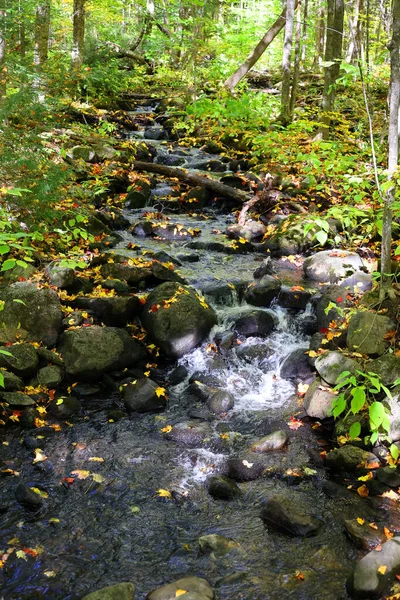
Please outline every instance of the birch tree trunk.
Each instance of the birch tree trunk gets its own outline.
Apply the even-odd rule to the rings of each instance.
[[[273,24],[239,68],[222,84],[232,93],[234,89],[241,80],[255,64],[285,25],[286,15],[286,6],[281,14]],[[297,6],[298,0],[295,0],[295,6]]]
[[[384,207],[382,233],[381,262],[380,302],[387,296],[393,297],[394,293],[391,276],[391,252],[393,212],[392,207],[395,196],[396,184],[394,177],[398,164],[398,132],[400,96],[400,0],[393,0],[392,9],[393,20],[392,31],[392,38],[389,45],[391,73],[390,78],[389,119],[388,144],[388,179],[392,184],[386,193]]]
[[[290,103],[291,70],[291,61],[294,21],[294,0],[287,0],[286,9],[286,18],[284,42],[282,61],[282,79],[281,102],[281,120],[283,125],[286,126],[291,122]]]
[[[295,53],[292,85],[290,101],[290,109],[291,119],[293,119],[293,115],[297,96],[299,76],[300,70],[300,58],[302,53],[301,38],[301,3],[300,1],[297,7],[296,25],[295,48]],[[305,25],[306,17],[306,13],[307,7],[305,3],[304,10],[304,17],[303,22]],[[304,36],[303,38],[303,43],[305,46]]]
[[[46,0],[48,1],[42,2],[38,5],[36,10],[35,31],[34,61],[34,64],[40,66],[46,62],[48,57],[49,40],[50,34],[50,19],[51,9],[50,0]]]
[[[6,0],[0,0],[0,98],[4,97],[6,93],[7,72],[6,59]]]
[[[73,9],[73,42],[71,55],[72,63],[72,67],[76,70],[82,65],[83,59],[85,28],[85,0],[74,0]]]
[[[315,53],[312,67],[313,71],[319,71],[322,60],[324,49],[325,27],[325,9],[323,0],[319,0],[317,15],[317,22],[315,36]]]
[[[308,26],[307,28],[308,22],[307,23],[308,17],[308,0],[305,0],[304,5],[303,17],[302,34],[302,44],[301,57],[302,69],[304,69],[304,64],[306,60],[306,53],[308,34]]]

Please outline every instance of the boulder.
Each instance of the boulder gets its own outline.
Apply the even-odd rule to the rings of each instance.
[[[227,412],[234,407],[234,397],[227,391],[223,390],[219,390],[212,395],[209,402],[209,407],[212,412],[219,415]]]
[[[203,554],[211,554],[215,556],[222,556],[228,553],[233,549],[238,547],[238,543],[233,540],[227,538],[223,536],[216,534],[209,534],[200,537],[198,541],[199,543],[200,552]]]
[[[0,367],[5,367],[20,377],[28,377],[34,374],[37,369],[39,361],[37,353],[33,345],[27,344],[15,344],[2,349],[11,355],[0,353]]]
[[[94,162],[96,158],[95,150],[89,146],[79,145],[74,147],[68,152],[68,156],[74,160],[81,160],[85,162]]]
[[[348,519],[344,521],[346,532],[350,538],[355,544],[359,548],[370,551],[380,544],[387,540],[383,528],[378,525],[376,529],[369,526],[369,519],[356,519]]]
[[[238,335],[245,337],[264,337],[269,335],[274,330],[276,323],[274,316],[268,312],[260,310],[253,310],[243,315],[236,320],[234,324],[234,328]]]
[[[355,272],[365,268],[363,261],[357,253],[338,249],[333,249],[315,253],[304,261],[303,267],[305,275],[308,279],[319,282],[328,282],[332,284],[336,283],[342,279],[348,278]]]
[[[295,309],[299,311],[301,310],[305,310],[312,297],[315,292],[310,290],[305,289],[301,289],[301,286],[282,286],[279,293],[278,301],[279,305],[285,308]],[[296,289],[296,287],[300,287],[300,289]]]
[[[334,386],[339,382],[341,373],[348,370],[351,374],[355,374],[357,370],[361,370],[361,365],[355,360],[345,356],[344,354],[338,351],[330,351],[318,356],[315,361],[315,368],[322,379],[330,385]]]
[[[388,347],[390,342],[386,337],[389,332],[395,330],[396,326],[389,317],[371,312],[359,311],[352,316],[349,323],[347,335],[347,346],[350,350],[371,356],[382,355]]]
[[[253,452],[260,453],[265,453],[282,449],[286,445],[288,440],[288,435],[286,431],[280,430],[281,431],[276,431],[258,440],[252,444],[251,449]]]
[[[35,284],[27,282],[16,282],[0,292],[0,301],[4,302],[4,308],[0,313],[0,342],[4,343],[18,339],[37,342],[43,341],[44,346],[53,346],[57,341],[62,321],[62,311],[58,296],[54,290],[46,288],[37,288]]]
[[[1,397],[4,402],[11,406],[31,406],[35,405],[35,400],[29,396],[25,394],[18,392],[0,392]]]
[[[309,364],[309,356],[306,354],[307,348],[305,347],[291,351],[282,361],[279,372],[281,378],[286,379],[291,379],[300,380],[309,379],[312,375],[312,371]]]
[[[161,409],[165,407],[167,400],[164,391],[158,392],[164,388],[159,388],[158,384],[148,378],[144,377],[122,386],[122,396],[127,409],[134,412],[148,412]]]
[[[109,278],[123,280],[127,282],[128,284],[133,286],[137,285],[141,282],[148,280],[152,276],[151,269],[145,264],[135,264],[135,262],[126,257],[122,262],[109,262],[101,266],[100,272],[102,277],[105,279]]]
[[[268,360],[274,353],[273,349],[264,343],[250,344],[244,343],[235,348],[235,353],[237,357],[251,364],[261,364]]]
[[[299,505],[297,497],[289,497],[282,494],[278,494],[266,500],[262,509],[260,516],[264,523],[273,529],[290,536],[307,537],[316,535],[320,529],[322,524],[321,521],[311,514],[308,509]]]
[[[66,419],[72,416],[79,414],[81,407],[80,401],[74,396],[68,396],[66,397],[59,397],[53,400],[50,404],[48,409],[50,414],[57,418]]]
[[[177,597],[181,595],[186,595],[188,600],[214,600],[215,596],[214,591],[205,579],[194,577],[185,577],[174,582],[163,586],[153,591],[146,596],[146,600],[176,600]],[[183,589],[186,593],[182,594]]]
[[[121,369],[132,366],[145,357],[145,353],[141,346],[131,338],[125,330],[111,327],[100,327],[93,326],[64,332],[60,340],[59,351],[63,357],[67,374],[76,377],[89,380],[97,380],[102,373],[109,371]]]
[[[320,378],[316,378],[310,386],[307,391],[304,398],[304,408],[308,416],[317,419],[324,419],[328,417],[332,406],[333,401],[336,397],[335,393],[328,388],[324,384]]]
[[[211,329],[217,322],[216,312],[192,289],[174,282],[166,282],[156,287],[150,294],[143,309],[141,320],[151,340],[158,345],[165,355],[172,358],[179,358],[194,348],[205,339]]]
[[[80,309],[88,310],[94,313],[106,326],[115,327],[123,327],[137,316],[140,310],[141,306],[139,299],[135,296],[115,296],[113,297],[96,298],[84,297],[77,298],[74,302],[74,306]]]
[[[342,309],[351,307],[351,301],[346,296],[345,290],[337,285],[333,285],[326,288],[319,298],[317,298],[315,308],[317,319],[317,325],[318,329],[328,329],[331,321],[336,321],[339,325],[343,320]],[[327,312],[327,308],[330,304],[334,306]]]
[[[375,550],[371,551],[358,562],[352,574],[347,581],[346,587],[351,597],[357,599],[363,599],[374,598],[382,596],[386,589],[395,581],[395,577],[400,568],[400,537],[396,536],[384,543],[379,551]]]
[[[192,448],[200,447],[204,446],[205,442],[210,440],[212,432],[209,426],[205,424],[199,424],[195,422],[184,422],[174,425],[170,431],[166,433],[165,437],[169,440],[182,445]]]
[[[19,483],[15,490],[15,496],[17,501],[21,504],[27,508],[36,510],[40,508],[43,504],[43,500],[41,496],[34,491],[29,487],[22,483]]]
[[[259,222],[253,221],[247,221],[244,225],[234,224],[227,227],[226,232],[227,236],[232,239],[238,239],[242,238],[248,241],[253,241],[251,240],[262,238],[266,231],[266,226]]]
[[[379,459],[373,454],[355,446],[348,444],[340,448],[335,449],[328,453],[326,457],[326,466],[334,472],[354,473],[359,468],[366,465],[372,465],[379,466]]]
[[[281,281],[270,275],[264,275],[262,278],[250,284],[245,293],[245,300],[250,304],[257,306],[268,307],[279,294],[281,289]]]
[[[397,379],[400,379],[400,357],[393,354],[385,354],[371,361],[366,366],[366,370],[378,375],[385,386],[390,386],[394,384]]]
[[[246,482],[255,480],[262,476],[266,468],[265,462],[254,455],[248,455],[241,457],[227,459],[227,476],[237,482]]]
[[[24,384],[21,378],[11,372],[6,371],[2,369],[0,372],[2,376],[3,374],[4,383],[3,383],[5,391],[10,392],[20,391],[24,388]]]
[[[208,483],[208,489],[209,493],[214,499],[229,500],[237,498],[241,496],[242,492],[234,480],[224,475],[214,475],[209,478]]]
[[[50,388],[55,388],[60,384],[63,379],[63,369],[56,365],[50,365],[39,370],[37,374],[37,378],[39,385],[44,386]]]
[[[124,582],[102,588],[85,596],[82,600],[133,600],[135,593],[135,584],[128,582]]]
[[[74,269],[70,267],[64,266],[58,261],[54,261],[46,267],[45,272],[50,284],[51,285],[60,289],[66,289],[70,288],[74,285],[75,275]]]

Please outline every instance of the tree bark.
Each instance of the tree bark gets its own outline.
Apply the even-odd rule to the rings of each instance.
[[[291,62],[292,46],[294,23],[294,0],[287,0],[286,9],[286,17],[284,43],[282,62],[282,77],[281,100],[281,120],[283,125],[286,126],[291,122],[290,103],[291,70]]]
[[[396,184],[394,177],[398,164],[398,156],[399,152],[398,143],[398,132],[400,96],[400,0],[393,0],[392,9],[393,13],[392,38],[389,45],[391,73],[390,79],[389,121],[388,144],[388,179],[392,184],[386,192],[384,207],[382,233],[380,300],[382,301],[386,296],[393,297],[394,293],[391,276],[391,252],[393,212],[392,207],[395,198]]]
[[[325,62],[329,64],[324,69],[324,86],[322,104],[322,115],[319,136],[324,139],[328,139],[331,120],[330,114],[333,110],[336,94],[335,84],[340,72],[340,66],[342,54],[344,15],[344,0],[328,0],[327,29],[325,55]]]
[[[246,74],[255,64],[285,25],[286,17],[286,6],[281,14],[273,24],[251,53],[249,55],[244,62],[223,84],[231,93],[237,85]],[[295,0],[295,6],[297,6],[298,0]]]
[[[300,70],[300,58],[302,53],[301,40],[301,5],[300,1],[297,8],[296,27],[295,56],[294,61],[293,75],[290,102],[290,108],[291,120],[293,119],[293,115],[297,96],[299,76]],[[304,11],[304,26],[305,28],[306,12],[307,7],[305,4]],[[304,36],[303,38],[303,44],[304,42]]]
[[[73,40],[71,56],[73,69],[78,69],[82,65],[84,48],[85,26],[85,4],[86,0],[74,0],[73,9]]]
[[[6,94],[7,70],[6,61],[6,0],[0,0],[0,98],[4,97]]]
[[[308,34],[308,0],[305,0],[304,3],[303,19],[302,32],[302,43],[301,58],[301,62],[303,65],[303,70],[304,68],[304,64],[306,60],[306,53]]]
[[[314,59],[312,67],[314,71],[319,71],[322,59],[324,49],[325,15],[325,9],[324,5],[323,0],[319,0],[317,15],[317,21],[315,37],[315,52]]]
[[[34,63],[39,66],[44,64],[47,60],[48,56],[49,41],[50,33],[50,15],[51,9],[50,0],[45,1],[47,2],[43,2],[38,5],[36,10],[35,33],[34,59]]]
[[[231,187],[211,179],[203,175],[196,175],[189,173],[183,169],[175,167],[171,167],[142,161],[134,161],[132,165],[133,170],[142,171],[159,174],[172,178],[176,178],[183,182],[193,186],[199,186],[209,190],[219,196],[222,196],[233,200],[240,203],[247,202],[251,197],[250,195],[243,191]]]

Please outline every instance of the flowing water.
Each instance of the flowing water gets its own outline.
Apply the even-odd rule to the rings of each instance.
[[[127,415],[110,423],[109,410],[121,407],[119,395],[97,394],[82,398],[82,416],[63,424],[60,432],[48,427],[31,433],[18,428],[1,432],[2,475],[0,479],[0,551],[15,547],[0,570],[0,597],[4,600],[78,600],[89,592],[128,579],[137,585],[135,600],[142,600],[153,588],[188,574],[204,577],[215,587],[218,600],[280,600],[284,598],[311,600],[337,600],[347,597],[343,586],[359,553],[343,532],[343,519],[357,517],[361,509],[361,499],[325,494],[325,471],[314,458],[323,447],[310,423],[291,431],[289,418],[300,411],[294,383],[280,377],[281,360],[296,348],[306,348],[308,340],[302,325],[312,310],[291,311],[276,305],[268,309],[276,316],[276,331],[266,339],[249,338],[242,346],[266,346],[257,359],[249,361],[232,350],[220,354],[210,351],[210,344],[247,308],[240,296],[241,286],[253,279],[253,272],[264,256],[256,254],[228,255],[220,252],[198,250],[198,263],[183,262],[178,271],[202,292],[218,312],[219,322],[204,344],[178,361],[188,369],[187,380],[168,388],[169,402],[166,410],[158,414]],[[207,490],[207,478],[214,473],[223,472],[228,457],[245,452],[253,441],[282,427],[291,434],[287,449],[270,454],[268,473],[256,481],[240,484],[244,496],[231,502],[212,499]],[[216,378],[235,398],[235,407],[225,416],[205,422],[210,432],[206,442],[190,449],[166,439],[161,429],[193,420],[193,399],[185,393],[190,376]],[[320,533],[312,538],[292,538],[267,529],[259,517],[263,498],[279,490],[290,490],[293,502],[305,503],[323,523]],[[205,218],[199,215],[168,215],[172,222],[201,229],[201,241],[216,240],[233,218],[210,210]],[[116,250],[133,256],[135,251],[125,249],[127,241],[136,242],[143,249],[167,252],[171,255],[194,252],[182,243],[134,237],[123,231],[123,240]],[[235,540],[239,545],[222,557],[200,555],[198,537],[214,532]],[[48,494],[40,511],[25,510],[14,500],[14,490],[19,480]],[[48,460],[33,464],[33,452],[22,442],[28,434],[39,435],[39,443]],[[280,272],[281,276],[298,283],[300,273]],[[23,546],[39,553],[33,556],[18,552]],[[133,223],[144,211],[128,213]],[[167,373],[177,366],[165,363],[161,368]],[[4,475],[5,468],[20,475]],[[78,470],[82,479],[70,475]],[[304,474],[299,478],[293,472],[297,470]]]

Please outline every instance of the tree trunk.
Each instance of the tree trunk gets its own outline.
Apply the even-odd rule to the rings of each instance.
[[[234,89],[241,80],[260,58],[266,49],[272,42],[285,25],[286,17],[286,6],[281,14],[267,32],[254,49],[249,55],[244,62],[223,84],[232,93]],[[295,0],[296,7],[298,0]]]
[[[349,14],[348,18],[350,34],[348,46],[346,56],[346,62],[353,63],[358,58],[362,59],[361,54],[362,30],[362,22],[360,18],[363,8],[363,0],[356,0],[355,2],[353,15],[352,16]]]
[[[304,5],[303,17],[302,34],[302,41],[301,60],[303,70],[304,68],[304,64],[306,60],[306,54],[308,34],[308,26],[307,28],[308,22],[307,23],[308,17],[308,0],[305,0]]]
[[[325,25],[325,9],[324,5],[323,0],[319,0],[317,16],[317,21],[315,37],[315,52],[314,59],[312,67],[313,71],[319,71],[322,60],[323,53],[324,49]]]
[[[294,24],[294,0],[287,0],[286,9],[286,17],[284,43],[282,62],[282,77],[281,100],[281,120],[283,125],[286,126],[291,122],[290,103],[291,68],[291,62],[292,44]]]
[[[392,207],[395,196],[396,186],[394,175],[397,169],[398,161],[398,132],[400,96],[400,0],[393,0],[392,8],[393,12],[392,38],[389,46],[391,71],[390,80],[389,121],[388,144],[388,178],[392,183],[386,194],[384,206],[382,233],[381,262],[381,273],[380,296],[381,301],[387,296],[393,297],[394,293],[392,286],[391,271],[391,252],[393,212]]]
[[[331,121],[331,117],[330,113],[333,111],[336,94],[335,84],[339,75],[342,52],[344,16],[344,0],[328,0],[327,30],[326,37],[325,62],[329,64],[324,69],[324,85],[322,105],[322,115],[319,136],[326,140],[329,135],[329,129]]]
[[[82,65],[84,48],[85,26],[85,0],[74,0],[73,9],[73,42],[71,55],[73,68],[78,69]]]
[[[300,60],[302,47],[301,46],[301,5],[300,1],[297,8],[296,27],[296,32],[295,55],[294,64],[292,85],[290,101],[290,108],[291,120],[293,119],[293,115],[295,106],[298,88],[299,75],[300,69]],[[304,10],[304,16],[306,13],[306,4]],[[306,15],[303,21],[305,25]],[[303,45],[304,43],[304,36],[303,38]]]
[[[39,66],[44,64],[47,60],[48,56],[49,41],[50,33],[50,13],[51,9],[50,4],[50,0],[45,1],[47,2],[43,2],[38,5],[36,10],[35,33],[34,59],[34,63]]]
[[[6,0],[0,0],[0,98],[4,97],[6,94],[7,70],[6,61]]]

